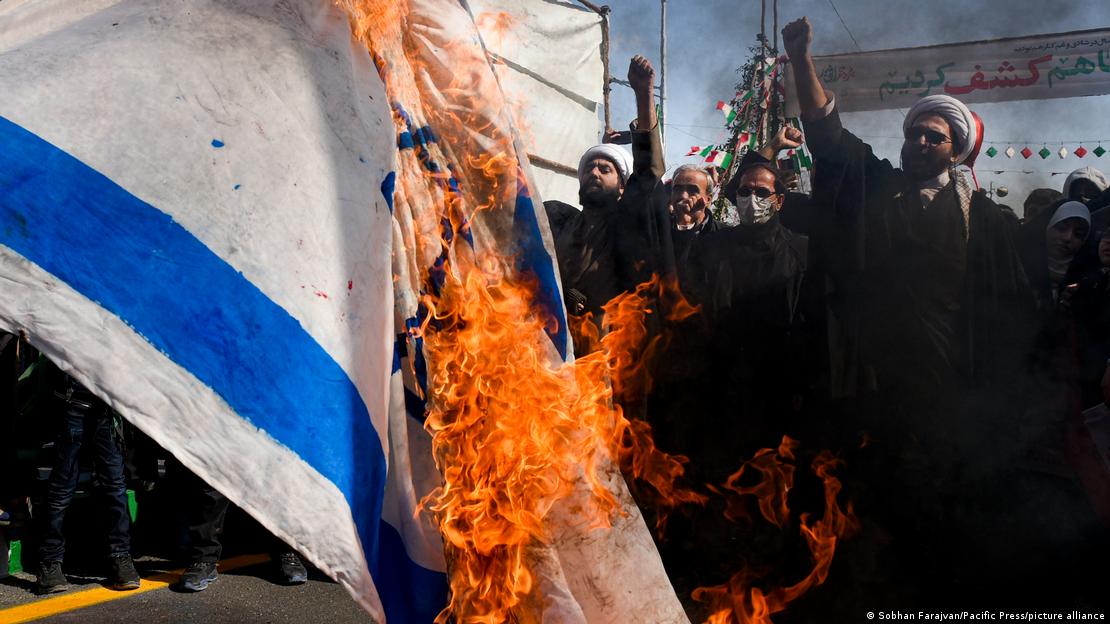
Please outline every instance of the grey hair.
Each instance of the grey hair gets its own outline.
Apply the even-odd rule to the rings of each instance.
[[[706,194],[712,196],[714,191],[714,181],[712,176],[705,167],[687,163],[681,165],[675,169],[671,178],[673,182],[682,172],[694,172],[702,174],[705,178],[705,189]]]

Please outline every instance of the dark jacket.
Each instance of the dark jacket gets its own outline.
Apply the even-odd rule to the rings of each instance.
[[[1013,221],[980,190],[972,194],[966,226],[953,180],[935,196],[928,207],[921,206],[918,185],[901,170],[875,156],[871,147],[842,127],[836,110],[825,118],[804,123],[808,142],[816,160],[813,201],[821,207],[816,218],[814,238],[835,290],[836,317],[847,324],[839,333],[850,338],[843,346],[842,361],[861,378],[865,370],[873,372],[878,383],[892,384],[930,395],[954,375],[968,379],[998,375],[1000,363],[1013,362],[1016,333],[1028,320],[1033,300],[1015,245]],[[845,392],[850,394],[852,381],[846,378]]]
[[[680,277],[680,283],[684,282],[684,276],[689,266],[691,252],[710,234],[724,229],[728,227],[714,217],[712,211],[707,209],[705,219],[695,227],[689,230],[679,230],[672,225],[671,236],[673,243],[676,268]]]
[[[622,196],[614,207],[605,211],[582,211],[566,220],[555,241],[556,250],[568,313],[575,315],[587,313],[599,314],[603,305],[617,295],[650,278],[652,274],[673,272],[674,258],[671,246],[669,221],[660,179],[665,171],[658,128],[643,132],[633,127],[632,140],[634,166]]]

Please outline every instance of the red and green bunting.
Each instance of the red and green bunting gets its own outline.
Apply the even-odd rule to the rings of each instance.
[[[1019,152],[1011,145],[1001,152],[996,147],[992,146],[988,147],[983,153],[989,158],[993,158],[1002,152],[1007,158],[1012,158],[1016,155],[1021,155],[1024,159],[1028,159],[1037,154],[1042,159],[1046,159],[1054,153],[1044,144],[1040,150],[1034,151],[1028,147],[1023,147]],[[1071,155],[1081,158],[1085,157],[1089,153],[1097,157],[1101,158],[1107,151],[1099,144],[1095,149],[1089,150],[1080,144],[1075,150],[1070,151],[1063,145],[1055,152],[1058,157],[1063,159]]]

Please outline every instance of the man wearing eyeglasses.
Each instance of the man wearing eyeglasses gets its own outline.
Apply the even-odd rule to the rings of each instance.
[[[813,201],[824,206],[818,239],[833,252],[829,262],[836,285],[850,303],[849,318],[859,326],[858,371],[870,381],[899,394],[925,397],[932,402],[957,379],[966,381],[996,372],[1002,339],[996,328],[1010,317],[1002,312],[1027,304],[1028,291],[1012,241],[1013,225],[982,190],[975,190],[956,165],[972,165],[983,136],[983,122],[961,102],[944,94],[924,97],[911,108],[904,121],[900,168],[875,156],[871,147],[841,126],[833,95],[822,86],[810,55],[811,27],[805,17],[783,28],[784,46],[790,59],[808,145],[816,160]]]

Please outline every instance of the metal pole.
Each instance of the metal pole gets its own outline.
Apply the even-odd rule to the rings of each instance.
[[[762,47],[766,48],[765,26],[766,18],[766,0],[761,0],[761,8],[760,31],[760,36]]]
[[[778,37],[779,33],[778,20],[778,9],[777,4],[778,0],[773,0],[773,40],[774,42],[773,47],[777,55],[778,47]]]
[[[610,61],[609,20],[609,14],[608,7],[604,7],[604,11],[600,13],[601,17],[602,37],[601,49],[604,75],[603,96],[604,119],[605,131],[607,134],[612,128],[611,123],[610,100],[611,87],[610,83],[611,79]]]
[[[667,102],[666,89],[666,4],[667,0],[660,0],[661,4],[661,28],[660,51],[660,109],[658,117],[658,122],[660,129],[661,142],[665,153],[666,139],[666,128],[665,123]]]

